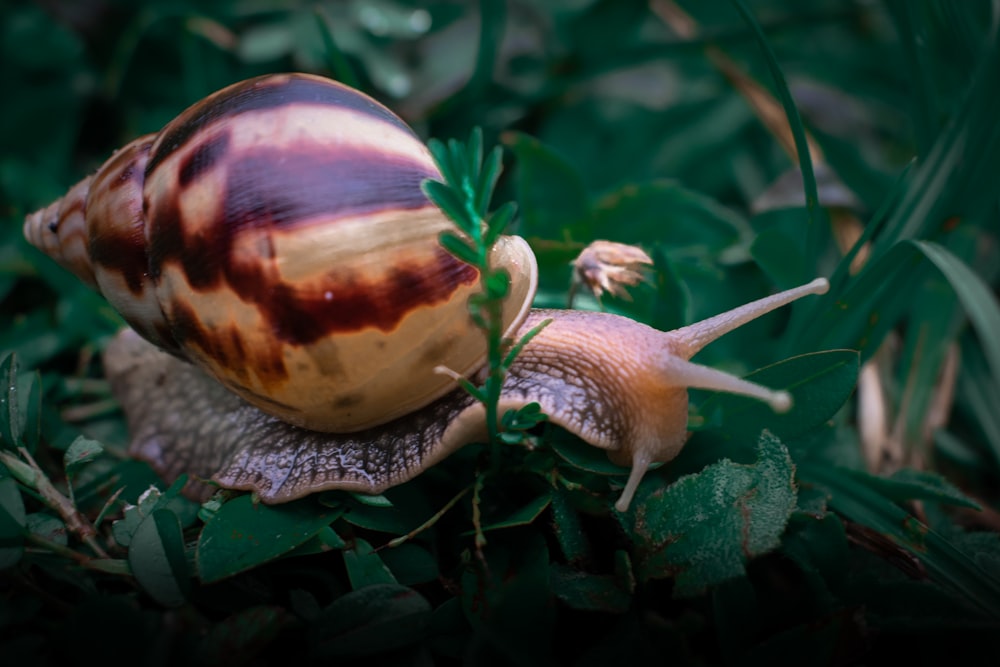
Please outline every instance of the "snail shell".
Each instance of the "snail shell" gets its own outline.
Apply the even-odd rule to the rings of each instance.
[[[26,219],[25,236],[99,290],[137,332],[153,343],[201,367],[251,404],[292,424],[319,431],[357,431],[421,408],[455,387],[453,380],[432,372],[440,364],[466,375],[484,364],[485,342],[467,314],[467,299],[478,287],[477,271],[448,254],[438,243],[439,234],[453,225],[421,192],[423,179],[442,179],[427,148],[401,119],[362,93],[325,78],[303,74],[263,76],[229,86],[189,107],[158,133],[134,140],[58,202]],[[512,293],[504,312],[505,327],[513,329],[525,318],[534,292],[537,269],[533,254],[521,238],[509,237],[496,247],[493,261],[511,275]]]
[[[344,488],[375,493],[407,480],[484,433],[484,411],[447,376],[433,372],[439,365],[469,377],[483,367],[485,340],[468,315],[467,302],[478,286],[477,271],[443,251],[437,237],[452,225],[420,190],[424,178],[442,180],[427,149],[398,116],[359,92],[321,77],[282,73],[236,83],[191,106],[158,133],[135,139],[59,201],[25,219],[25,237],[104,294],[131,326],[107,344],[105,369],[130,423],[132,453],[146,459],[169,480],[185,472],[230,488],[254,490],[265,502],[283,502],[325,489]],[[510,273],[512,288],[502,313],[507,334],[520,335],[545,318],[552,322],[526,345],[510,368],[499,399],[501,411],[537,402],[551,420],[633,469],[615,507],[624,511],[650,463],[673,459],[687,440],[688,387],[718,390],[755,397],[782,411],[790,408],[791,396],[689,361],[704,346],[730,330],[805,295],[826,292],[823,278],[666,333],[613,314],[575,311],[530,311],[538,266],[523,239],[503,237],[490,260]],[[605,270],[601,256],[592,270]]]

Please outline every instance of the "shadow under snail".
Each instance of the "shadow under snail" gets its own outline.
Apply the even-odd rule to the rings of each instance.
[[[400,118],[362,93],[323,77],[280,73],[235,83],[190,106],[158,133],[135,139],[59,200],[25,219],[27,239],[102,293],[130,325],[107,344],[103,364],[131,431],[130,453],[147,460],[169,481],[185,472],[227,488],[252,490],[266,503],[284,502],[330,488],[376,493],[410,479],[460,447],[485,435],[483,407],[434,368],[441,366],[471,377],[485,364],[485,339],[467,314],[467,299],[478,289],[478,272],[442,250],[437,237],[453,224],[423,195],[421,181],[442,178],[426,146]],[[553,321],[525,347],[508,372],[500,403],[500,412],[538,401],[549,420],[606,452],[613,462],[632,467],[617,508],[624,511],[649,464],[674,459],[686,441],[689,386],[756,397],[782,412],[791,406],[790,396],[688,360],[705,345],[734,328],[805,295],[825,292],[824,278],[667,333],[620,316],[598,312],[530,309],[538,270],[528,243],[517,237],[503,237],[490,260],[510,273],[512,289],[503,312],[506,334],[517,337],[548,317]],[[197,484],[188,491],[205,498],[211,487]]]

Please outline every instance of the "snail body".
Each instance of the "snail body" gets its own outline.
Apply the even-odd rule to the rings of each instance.
[[[485,363],[485,341],[467,313],[467,299],[478,289],[478,272],[443,251],[437,237],[452,224],[421,192],[422,181],[442,178],[424,144],[397,116],[362,93],[323,78],[299,73],[263,76],[230,86],[189,107],[159,133],[135,139],[59,201],[25,219],[25,237],[101,292],[130,325],[105,350],[105,369],[125,410],[133,437],[130,449],[171,479],[184,471],[227,487],[255,490],[264,502],[282,502],[331,487],[376,492],[405,481],[483,433],[483,410],[448,376],[433,372],[439,365],[470,377]],[[703,346],[729,330],[804,295],[826,291],[822,278],[673,332],[662,332],[620,316],[582,311],[530,311],[538,270],[528,244],[516,237],[502,237],[490,259],[509,273],[513,289],[504,306],[504,330],[515,337],[547,318],[552,322],[525,346],[504,380],[501,411],[537,401],[550,419],[633,469],[617,507],[624,509],[649,463],[673,459],[687,440],[687,387],[714,389],[757,397],[781,411],[790,408],[790,396],[688,361]]]

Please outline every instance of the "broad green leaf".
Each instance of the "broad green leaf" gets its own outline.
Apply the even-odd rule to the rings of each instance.
[[[560,458],[577,468],[600,475],[613,476],[627,476],[630,472],[630,468],[614,464],[609,460],[605,451],[592,446],[556,427],[547,427],[545,441]]]
[[[311,538],[337,518],[343,511],[322,508],[308,499],[275,506],[254,503],[251,494],[244,494],[226,502],[204,527],[199,537],[196,553],[199,579],[206,583],[216,581],[259,565],[284,555]]]
[[[647,243],[652,239],[665,248],[670,256],[709,256],[737,243],[741,238],[749,237],[751,230],[746,220],[710,197],[692,190],[675,181],[667,180],[656,180],[635,185],[630,184],[599,199],[594,206],[594,235],[598,238],[630,244]]]
[[[343,595],[321,611],[307,628],[310,653],[313,658],[333,658],[343,656],[366,656],[395,650],[414,644],[423,638],[430,619],[431,606],[427,600],[414,590],[398,584],[387,583],[368,586]]]
[[[173,512],[163,509],[158,509],[144,519],[132,536],[128,553],[128,563],[133,574],[143,589],[161,605],[173,607],[183,604],[190,590],[190,578],[184,548],[184,542],[179,520]]]
[[[522,133],[512,131],[504,134],[501,138],[504,144],[512,150],[517,160],[516,178],[517,196],[522,218],[522,234],[529,239],[563,240],[568,236],[577,240],[591,239],[589,222],[589,198],[581,177],[575,168],[563,158],[534,138]]]
[[[744,440],[754,438],[765,428],[779,438],[788,439],[806,432],[830,419],[842,406],[854,390],[859,370],[858,352],[850,350],[830,350],[790,358],[751,373],[745,378],[773,389],[786,389],[793,397],[793,406],[787,413],[779,414],[762,402],[742,396],[722,393],[714,394],[697,408],[710,424],[718,425],[722,432],[732,438]]]
[[[629,511],[618,516],[623,528],[634,536],[636,552],[636,574],[642,580],[675,576],[675,595],[683,597],[697,595],[708,587],[744,574],[747,561],[774,549],[796,504],[796,491],[793,465],[787,450],[778,438],[765,432],[758,441],[756,463],[746,465],[724,460],[710,466],[698,473],[682,477],[666,488],[656,488],[642,496],[651,485],[642,486]]]
[[[355,538],[352,548],[343,550],[343,557],[346,570],[352,589],[357,590],[374,585],[398,583],[392,573],[386,566],[368,542],[360,538]]]
[[[382,550],[378,553],[386,567],[390,570],[395,581],[403,585],[413,585],[426,583],[434,581],[441,575],[436,557],[427,549],[413,542],[408,542],[397,546]]]
[[[799,284],[800,278],[808,273],[805,256],[800,242],[787,234],[784,230],[772,227],[761,231],[755,238],[750,248],[750,254],[757,263],[774,283],[781,289],[787,289]]]
[[[419,526],[436,511],[427,498],[416,485],[401,485],[387,490],[382,496],[372,497],[352,494],[353,502],[347,505],[343,517],[346,522],[362,528],[379,531],[395,535],[403,535]]]

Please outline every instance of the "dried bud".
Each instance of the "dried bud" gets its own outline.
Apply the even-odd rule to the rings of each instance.
[[[581,284],[591,291],[599,303],[605,291],[615,297],[630,299],[626,288],[648,280],[643,271],[654,263],[645,251],[636,246],[601,240],[596,240],[586,247],[572,263],[574,268],[573,281],[570,292],[571,303],[577,288]]]

